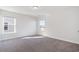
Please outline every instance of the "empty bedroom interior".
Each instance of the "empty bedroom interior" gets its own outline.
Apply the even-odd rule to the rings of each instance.
[[[2,52],[6,51],[6,52],[10,51],[8,52],[22,52],[20,51],[29,52],[55,52],[53,51],[59,52],[63,51],[68,52],[79,51],[79,7],[77,6],[0,6],[0,51]]]

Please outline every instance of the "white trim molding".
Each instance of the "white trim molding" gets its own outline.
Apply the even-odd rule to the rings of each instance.
[[[65,41],[74,43],[79,44],[79,41],[75,41],[67,39],[54,36],[52,36],[44,34],[43,36],[50,37],[51,38],[55,38],[56,39]]]

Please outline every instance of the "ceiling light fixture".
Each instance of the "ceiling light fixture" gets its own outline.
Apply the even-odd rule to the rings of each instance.
[[[33,6],[33,9],[38,9],[40,7],[38,6]]]

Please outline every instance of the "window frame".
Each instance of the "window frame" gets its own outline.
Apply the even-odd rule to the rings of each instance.
[[[16,18],[11,16],[3,16],[3,34],[5,34],[16,33]],[[4,23],[5,17],[13,18],[14,22],[13,27],[13,29],[14,27],[13,32],[5,32],[4,27],[5,23],[4,25],[5,21]],[[9,23],[9,25],[10,25],[10,24]],[[11,25],[12,25],[12,24],[11,23]]]

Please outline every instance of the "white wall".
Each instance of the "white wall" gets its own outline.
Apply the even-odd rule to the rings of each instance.
[[[48,20],[47,27],[46,31],[47,31],[44,35],[54,38],[61,39],[61,40],[70,41],[75,43],[79,43],[79,31],[78,33],[79,27],[79,7],[54,7],[54,8],[50,14],[48,19],[47,22]]]
[[[15,13],[2,10],[0,10],[1,14],[0,12],[0,29],[1,27],[0,32],[0,36],[1,40],[6,39],[8,39],[18,37],[25,36],[32,35],[36,34],[36,20],[37,18],[33,16],[29,15],[26,15]],[[11,16],[16,17],[16,33],[7,34],[3,34],[1,33],[2,27],[2,23],[1,25],[2,21],[2,17],[4,16]]]

